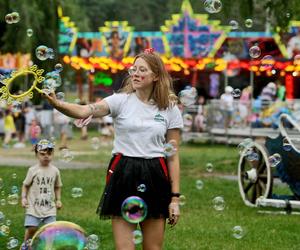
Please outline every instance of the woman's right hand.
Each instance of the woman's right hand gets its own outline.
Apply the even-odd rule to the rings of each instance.
[[[58,105],[58,99],[56,97],[55,92],[50,92],[45,90],[41,90],[43,91],[42,96],[46,98],[50,104],[54,107],[57,107]]]

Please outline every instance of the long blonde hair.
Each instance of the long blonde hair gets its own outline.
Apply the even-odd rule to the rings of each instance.
[[[157,76],[157,80],[154,84],[152,93],[150,97],[153,100],[160,110],[165,109],[177,103],[177,98],[173,90],[173,85],[172,80],[167,71],[162,60],[158,54],[153,52],[147,52],[149,53],[142,52],[135,57],[134,62],[139,58],[145,60],[148,65],[153,73]],[[131,77],[127,77],[124,82],[124,86],[119,92],[127,93],[131,93],[135,92],[132,85]]]

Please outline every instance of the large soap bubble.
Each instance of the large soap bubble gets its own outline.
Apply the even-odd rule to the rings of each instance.
[[[69,249],[84,250],[86,243],[86,239],[84,230],[76,224],[70,222],[64,221],[58,221],[46,225],[40,228],[32,238],[31,247],[32,250],[43,250],[47,249],[56,250]]]
[[[146,218],[147,214],[147,206],[143,199],[137,196],[131,196],[129,197],[123,201],[121,208],[122,217],[127,221],[131,223],[138,223],[142,221]]]

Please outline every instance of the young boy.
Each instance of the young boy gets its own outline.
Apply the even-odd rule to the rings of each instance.
[[[23,181],[22,192],[22,207],[26,208],[25,215],[25,221],[24,225],[26,229],[25,231],[24,242],[21,247],[22,250],[28,249],[26,242],[31,239],[41,224],[47,224],[56,221],[56,209],[60,209],[62,207],[61,196],[61,188],[62,184],[59,170],[50,163],[53,156],[54,144],[46,139],[42,139],[36,144],[35,149],[36,156],[38,160],[37,164],[29,168],[25,180]]]

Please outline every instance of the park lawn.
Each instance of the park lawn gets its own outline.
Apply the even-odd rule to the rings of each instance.
[[[217,176],[221,174],[234,174],[237,168],[238,156],[235,148],[217,145],[181,145],[181,191],[186,197],[186,204],[181,207],[181,220],[175,228],[169,228],[167,225],[164,248],[165,250],[233,249],[300,249],[300,241],[298,237],[300,230],[299,217],[294,215],[287,216],[281,215],[265,215],[257,213],[258,209],[246,207],[240,197],[237,182],[223,179]],[[103,188],[106,171],[103,167],[98,169],[87,169],[77,170],[69,169],[61,170],[63,185],[62,199],[64,207],[58,214],[58,220],[65,220],[73,222],[83,227],[87,234],[96,234],[100,237],[101,245],[100,249],[114,250],[110,221],[100,221],[95,212]],[[6,237],[0,236],[0,249],[6,249],[6,243],[9,237],[15,236],[21,241],[24,232],[23,225],[24,213],[20,206],[5,205],[0,207],[0,211],[4,212],[6,218],[12,220],[10,236]],[[4,181],[4,186],[2,190],[8,193],[12,185],[20,187],[27,169],[20,167],[10,167],[0,166],[0,176]],[[212,205],[212,199],[217,196],[223,196],[226,203],[225,211],[215,211]],[[246,233],[242,239],[235,239],[232,235],[232,228],[239,224]],[[71,187],[81,187],[84,195],[80,198],[71,198]],[[196,189],[195,182],[199,179],[203,180],[204,186],[202,190]],[[206,165],[209,161],[214,167],[213,172],[209,174],[206,171]],[[285,187],[281,187],[280,193],[288,192]],[[12,178],[13,173],[17,173],[17,179]],[[141,245],[136,248],[141,250]]]

